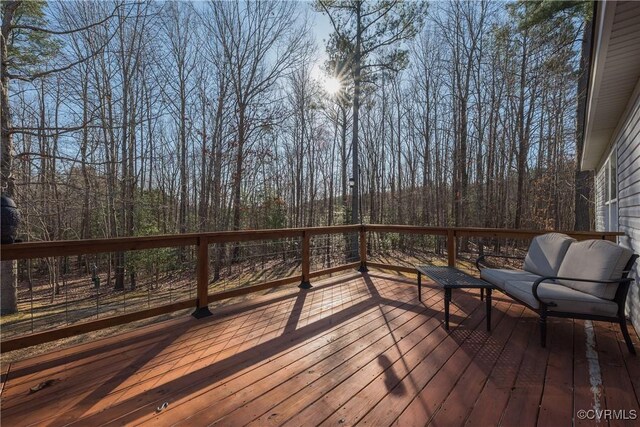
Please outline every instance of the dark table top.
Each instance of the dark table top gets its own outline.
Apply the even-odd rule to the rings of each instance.
[[[416,266],[416,270],[427,276],[444,288],[469,288],[494,289],[495,287],[491,284],[481,279],[472,276],[454,267],[445,267],[426,265]]]

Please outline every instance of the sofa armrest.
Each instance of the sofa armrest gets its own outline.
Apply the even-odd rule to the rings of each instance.
[[[541,304],[554,306],[555,304],[551,303],[551,304],[545,302],[541,300],[537,292],[537,290],[540,284],[546,281],[550,281],[554,284],[560,286],[564,286],[556,282],[559,280],[567,280],[583,282],[592,283],[616,284],[623,285],[628,285],[635,279],[629,278],[623,278],[615,280],[598,280],[575,278],[566,277],[548,276],[544,276],[546,277],[541,277],[534,282],[532,288],[532,293],[535,299]]]
[[[489,258],[493,258],[512,259],[522,260],[526,259],[524,257],[516,256],[511,256],[492,254],[485,254],[477,258],[475,263],[478,270],[479,272],[482,268],[486,268],[491,266],[487,264],[485,264],[485,259],[489,257]]]

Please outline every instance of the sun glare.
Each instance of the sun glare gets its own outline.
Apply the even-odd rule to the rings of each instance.
[[[329,95],[334,95],[338,93],[342,88],[342,84],[340,80],[338,78],[332,77],[327,77],[324,82],[324,87],[326,91]]]

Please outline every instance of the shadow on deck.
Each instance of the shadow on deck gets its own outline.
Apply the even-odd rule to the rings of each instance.
[[[118,424],[247,425],[421,425],[565,425],[595,422],[576,418],[578,410],[611,409],[629,417],[640,414],[640,358],[629,355],[615,325],[560,319],[550,320],[548,348],[540,348],[535,314],[499,294],[494,299],[492,333],[485,332],[485,313],[476,291],[453,293],[450,334],[443,329],[443,291],[426,283],[421,304],[417,299],[415,280],[373,272],[363,275],[356,273],[319,282],[310,290],[279,293],[218,311],[214,316],[199,320],[188,318],[164,322],[128,333],[12,364],[2,394],[2,421],[8,425]],[[35,392],[29,390],[41,384],[46,386]],[[631,425],[633,420],[617,420]]]

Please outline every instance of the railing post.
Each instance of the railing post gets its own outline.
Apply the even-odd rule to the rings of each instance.
[[[454,229],[449,229],[447,232],[447,241],[448,263],[448,267],[456,267],[456,234]]]
[[[208,238],[201,236],[198,239],[197,270],[197,300],[196,309],[191,315],[198,319],[212,315],[208,307],[208,295],[209,271]]]
[[[367,249],[366,234],[366,230],[363,224],[360,229],[359,243],[360,261],[360,266],[358,271],[363,273],[368,271],[367,266],[366,257],[367,259]]]
[[[305,289],[309,289],[312,287],[309,276],[310,272],[310,235],[306,230],[303,232],[302,247],[302,280],[298,288]]]

